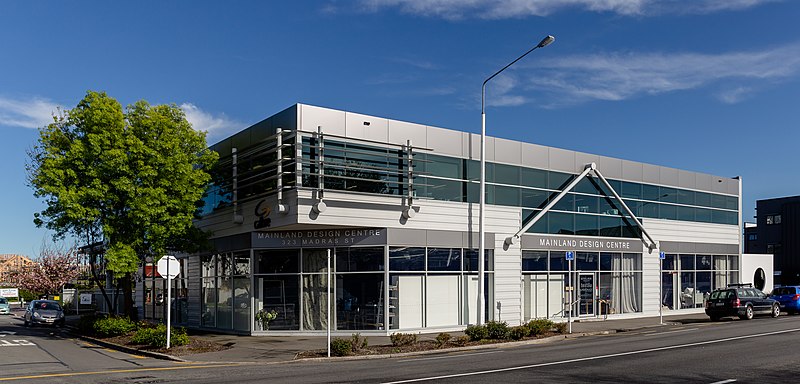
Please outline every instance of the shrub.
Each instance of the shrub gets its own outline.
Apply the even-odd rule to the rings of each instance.
[[[160,348],[166,347],[166,325],[162,324],[155,327],[147,327],[139,328],[134,334],[131,339],[131,342],[135,344],[146,345],[153,347]],[[189,343],[189,338],[186,332],[185,328],[171,328],[170,342],[171,346],[177,346],[184,345]]]
[[[461,335],[463,336],[459,336],[452,340],[452,343],[458,346],[463,346],[467,344],[470,340],[470,337],[466,335]]]
[[[415,344],[417,341],[417,335],[415,334],[399,333],[395,333],[391,335],[390,334],[390,338],[392,345],[397,347]]]
[[[514,340],[520,340],[529,335],[529,330],[527,326],[523,325],[520,326],[517,326],[510,328],[508,334],[509,338],[513,339]]]
[[[124,335],[134,331],[137,327],[137,325],[127,317],[108,317],[106,318],[101,318],[96,320],[93,325],[94,330],[97,335],[103,337],[110,337]]]
[[[479,341],[488,338],[488,332],[486,327],[482,325],[470,325],[465,329],[465,333],[471,341]]]
[[[509,328],[506,322],[488,321],[486,324],[487,334],[488,332],[488,338],[493,339],[506,339],[508,336]]]
[[[81,333],[87,335],[93,335],[95,331],[94,326],[95,322],[100,319],[104,318],[103,316],[99,316],[93,312],[89,314],[81,315],[79,320],[76,325],[76,326]]]
[[[339,338],[334,338],[331,342],[331,353],[335,356],[346,356],[352,353],[352,344],[350,340],[343,339]]]
[[[567,329],[568,325],[567,323],[557,323],[553,325],[556,332],[562,334],[567,333]]]
[[[354,333],[356,334],[352,334],[350,342],[351,342],[351,348],[353,352],[357,352],[367,347],[368,345],[368,341],[366,337],[362,338],[361,338],[359,333]]]
[[[554,324],[553,322],[547,319],[535,319],[528,322],[527,326],[529,329],[529,335],[534,336],[542,335],[548,332],[553,328]]]
[[[439,333],[436,337],[436,343],[438,347],[440,347],[444,346],[450,341],[451,337],[452,336],[448,333]]]

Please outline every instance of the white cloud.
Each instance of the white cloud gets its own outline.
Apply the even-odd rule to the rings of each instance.
[[[16,99],[0,96],[0,126],[7,126],[29,128],[34,129],[42,127],[53,122],[53,116],[59,108],[64,109],[62,106],[47,99],[41,98]]]
[[[648,16],[660,14],[707,13],[751,8],[766,3],[784,0],[606,0],[361,0],[362,9],[373,12],[388,8],[395,8],[404,13],[455,20],[467,18],[501,19],[534,16],[545,16],[567,9],[577,9],[595,12],[606,12],[629,16]]]
[[[723,102],[729,104],[735,104],[740,102],[746,99],[753,91],[753,89],[749,87],[736,87],[736,88],[720,92],[716,96]]]
[[[229,118],[224,113],[215,116],[208,112],[202,110],[192,103],[184,103],[179,106],[184,112],[188,121],[190,122],[195,130],[208,132],[208,138],[210,143],[215,139],[222,138],[227,136],[232,133],[242,129],[245,125]]]
[[[800,43],[759,51],[712,54],[684,53],[653,53],[639,54],[635,53],[602,55],[574,56],[548,59],[535,64],[535,75],[529,76],[527,82],[520,83],[536,89],[537,93],[546,92],[552,104],[572,104],[589,100],[620,100],[647,95],[653,95],[683,90],[698,89],[712,85],[720,85],[733,90],[717,96],[726,103],[736,103],[753,90],[749,85],[762,85],[795,76],[800,70]],[[518,70],[514,72],[518,75],[525,70]]]

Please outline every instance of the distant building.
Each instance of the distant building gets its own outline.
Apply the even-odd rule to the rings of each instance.
[[[26,256],[15,254],[0,254],[0,285],[6,285],[10,283],[9,278],[10,272],[18,270],[26,266],[35,263]]]
[[[756,225],[746,225],[744,231],[744,245],[745,253],[765,253],[774,255],[775,285],[787,285],[800,284],[800,196],[794,196],[762,200],[756,201]]]

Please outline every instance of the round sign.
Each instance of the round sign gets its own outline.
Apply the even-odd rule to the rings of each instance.
[[[157,263],[157,271],[163,278],[168,279],[172,279],[176,277],[180,274],[180,265],[177,259],[173,256],[169,255],[164,255]]]

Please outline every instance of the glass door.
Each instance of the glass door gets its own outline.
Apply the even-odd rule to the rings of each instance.
[[[578,299],[579,297],[578,306],[579,306],[578,313],[580,317],[591,317],[596,316],[596,310],[595,306],[596,300],[596,294],[595,273],[580,273],[578,279]]]

